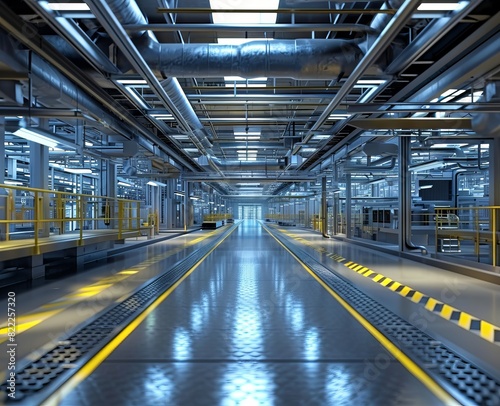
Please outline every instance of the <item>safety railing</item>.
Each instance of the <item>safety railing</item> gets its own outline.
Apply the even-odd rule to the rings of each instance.
[[[232,216],[231,214],[206,214],[208,215],[204,215],[203,220],[208,222],[209,221],[216,221],[227,220],[233,217]]]
[[[57,191],[0,184],[0,247],[3,241],[22,240],[33,240],[35,248],[39,248],[40,238],[72,233],[81,245],[85,235],[98,232],[105,233],[105,231],[117,234],[117,239],[122,239],[125,233],[139,233],[141,220],[140,215],[140,201]]]
[[[499,243],[500,239],[499,232],[500,206],[484,206],[480,207],[435,208],[435,235],[436,253],[442,256],[451,255],[462,258],[488,264],[495,266],[499,266]]]

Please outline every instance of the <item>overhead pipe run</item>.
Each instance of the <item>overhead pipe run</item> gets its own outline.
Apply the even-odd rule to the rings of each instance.
[[[89,6],[94,14],[127,58],[127,62],[133,65],[134,69],[146,79],[151,88],[190,137],[202,154],[208,157],[210,166],[220,175],[224,176],[213,159],[212,145],[208,140],[204,128],[175,78],[170,78],[160,83],[148,64],[137,50],[125,33],[123,25],[130,23],[148,23],[133,0],[108,0],[106,4],[93,0],[87,0]],[[157,40],[149,33],[141,38],[147,38],[151,44],[158,44]]]
[[[337,77],[342,73],[350,74],[363,58],[363,52],[355,42],[342,40],[312,39],[260,41],[253,41],[238,45],[206,44],[160,44],[148,37],[144,36],[135,43],[148,64],[154,72],[165,76],[184,77],[208,77],[239,76],[244,78],[267,77],[282,77],[306,80],[331,79]],[[127,63],[119,65],[122,69],[127,69]],[[382,73],[378,69],[374,73]]]

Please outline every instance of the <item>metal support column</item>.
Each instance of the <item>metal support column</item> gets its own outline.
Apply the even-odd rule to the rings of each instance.
[[[322,176],[322,188],[321,211],[321,225],[322,223],[321,229],[322,235],[327,238],[329,237],[328,232],[328,219],[327,196],[327,192],[326,188],[327,184],[327,180],[326,176]]]
[[[399,168],[399,213],[398,226],[399,230],[398,237],[398,243],[400,251],[415,249],[420,249],[423,254],[427,254],[427,247],[415,245],[412,241],[411,234],[411,172],[407,169],[410,163],[411,151],[411,137],[401,136],[403,137],[399,137],[399,154],[398,158]]]
[[[490,206],[500,206],[500,187],[495,179],[500,173],[500,138],[494,137],[491,141],[489,155],[490,153],[489,176],[489,202]],[[500,255],[499,242],[494,237],[496,248],[496,255],[493,255],[493,249],[491,250],[490,255],[493,265],[498,266],[500,265]],[[495,222],[491,221],[490,229],[493,233],[500,231],[500,213],[497,211],[495,218]],[[495,258],[496,264],[493,263]]]
[[[191,224],[190,223],[189,206],[190,200],[189,193],[190,195],[189,186],[189,182],[185,180],[184,185],[184,229],[186,232],[188,228]]]
[[[347,174],[346,175],[346,224],[346,238],[352,238],[352,204],[351,200],[352,194],[352,189],[351,174],[349,173]]]
[[[5,118],[0,116],[0,184],[4,184],[5,178],[6,162],[4,141],[5,139]],[[7,198],[7,193],[4,189],[0,189],[0,219],[6,219]],[[6,224],[0,224],[0,241],[5,240],[6,238]]]

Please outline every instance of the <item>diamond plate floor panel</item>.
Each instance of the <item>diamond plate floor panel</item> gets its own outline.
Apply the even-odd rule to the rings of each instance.
[[[255,223],[244,223],[185,280],[100,366],[62,402],[66,405],[104,404],[102,398],[115,404],[210,405],[321,405],[384,404],[432,405],[440,403],[426,388],[386,352],[384,348],[327,293],[289,254]]]

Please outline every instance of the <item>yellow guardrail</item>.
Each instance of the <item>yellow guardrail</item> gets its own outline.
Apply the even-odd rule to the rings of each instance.
[[[13,239],[34,239],[35,251],[38,252],[40,238],[53,235],[78,232],[80,245],[87,231],[100,230],[112,231],[118,233],[118,239],[122,239],[123,233],[128,232],[140,231],[140,202],[132,200],[49,190],[0,184],[0,240],[9,241]]]
[[[204,215],[203,220],[206,221],[213,221],[226,220],[232,218],[232,215],[230,214],[206,214],[208,215]]]
[[[462,251],[460,244],[469,240],[473,243],[474,253],[479,260],[481,254],[480,245],[489,245],[489,255],[493,266],[499,266],[498,256],[499,246],[499,227],[497,222],[500,217],[500,206],[482,206],[480,207],[462,207],[456,208],[444,207],[435,209],[435,223],[436,247],[443,246],[443,241],[456,241],[455,246],[455,254]]]

